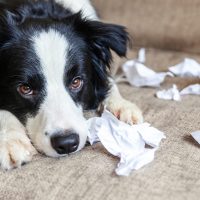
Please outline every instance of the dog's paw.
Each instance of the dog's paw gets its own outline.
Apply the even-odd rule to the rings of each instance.
[[[120,99],[110,102],[106,104],[106,108],[120,120],[127,123],[132,125],[134,124],[138,124],[143,122],[143,116],[141,110],[133,103],[122,98],[120,98]]]
[[[31,161],[32,157],[36,152],[35,148],[33,147],[28,138],[25,134],[22,134],[16,131],[12,131],[8,132],[0,133],[1,137],[2,135],[4,136],[0,138],[0,160],[1,168],[5,170],[9,170],[15,168],[21,167],[24,164],[30,161]]]

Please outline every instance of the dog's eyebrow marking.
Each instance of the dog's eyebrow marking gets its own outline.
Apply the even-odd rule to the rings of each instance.
[[[67,39],[57,31],[53,29],[49,29],[51,30],[41,32],[36,35],[32,38],[34,47],[36,53],[39,58],[43,73],[44,73],[45,77],[49,83],[55,83],[55,81],[60,84],[61,83],[60,81],[64,82],[63,81],[63,77],[65,69],[68,50],[69,49],[69,45]]]

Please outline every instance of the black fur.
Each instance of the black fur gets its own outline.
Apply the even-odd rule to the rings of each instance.
[[[109,85],[108,80],[110,64],[112,60],[111,49],[120,56],[125,56],[127,47],[128,35],[124,27],[116,25],[103,23],[98,21],[93,21],[83,18],[81,12],[73,14],[70,10],[64,8],[52,0],[48,2],[41,0],[33,3],[32,1],[15,1],[9,0],[9,4],[0,4],[0,94],[0,109],[4,109],[9,111],[16,115],[21,121],[25,122],[25,116],[30,115],[35,115],[46,94],[45,87],[45,78],[42,73],[39,61],[32,46],[31,38],[35,34],[44,30],[55,29],[67,38],[71,46],[67,65],[64,80],[67,89],[70,93],[75,102],[82,105],[86,109],[95,109],[105,98],[109,90]],[[30,99],[22,97],[17,91],[17,87],[19,83],[28,83],[37,91],[37,95]],[[79,91],[75,92],[71,92],[68,87],[72,80],[76,76],[81,76],[84,81],[84,87]]]

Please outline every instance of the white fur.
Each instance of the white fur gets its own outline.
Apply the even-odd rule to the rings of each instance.
[[[50,143],[50,136],[60,131],[73,130],[79,135],[80,139],[79,150],[84,146],[86,140],[87,134],[87,129],[84,117],[83,116],[81,108],[76,106],[74,102],[68,93],[64,85],[64,77],[67,55],[69,49],[69,45],[65,37],[55,30],[52,29],[47,32],[40,33],[33,38],[34,46],[37,55],[40,60],[42,71],[46,80],[46,91],[47,95],[44,100],[40,107],[38,114],[34,117],[28,119],[27,126],[28,133],[32,141],[36,147],[47,155],[55,157],[60,156],[52,147]],[[46,136],[45,133],[49,133]]]
[[[1,110],[0,113],[0,163],[2,168],[7,170],[11,169],[15,167],[20,167],[23,162],[28,162],[31,160],[32,156],[35,152],[35,150],[31,144],[26,134],[24,126],[20,123],[18,119],[13,115],[10,112]]]
[[[92,20],[97,20],[98,18],[96,14],[95,10],[91,4],[89,0],[55,0],[56,2],[61,4],[66,8],[70,9],[75,13],[81,11],[82,11],[84,17],[86,17]]]

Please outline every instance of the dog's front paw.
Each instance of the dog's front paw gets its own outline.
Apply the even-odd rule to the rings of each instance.
[[[109,111],[115,115],[118,119],[132,125],[133,124],[138,124],[143,122],[143,116],[141,110],[133,103],[122,98],[119,99],[114,101],[107,102],[106,107]]]
[[[8,170],[19,167],[24,164],[30,161],[35,153],[36,151],[35,149],[30,142],[30,141],[27,136],[16,131],[12,131],[6,132],[4,130],[4,133],[0,133],[1,136],[4,136],[0,138],[0,160],[1,168],[5,169],[3,170]]]

